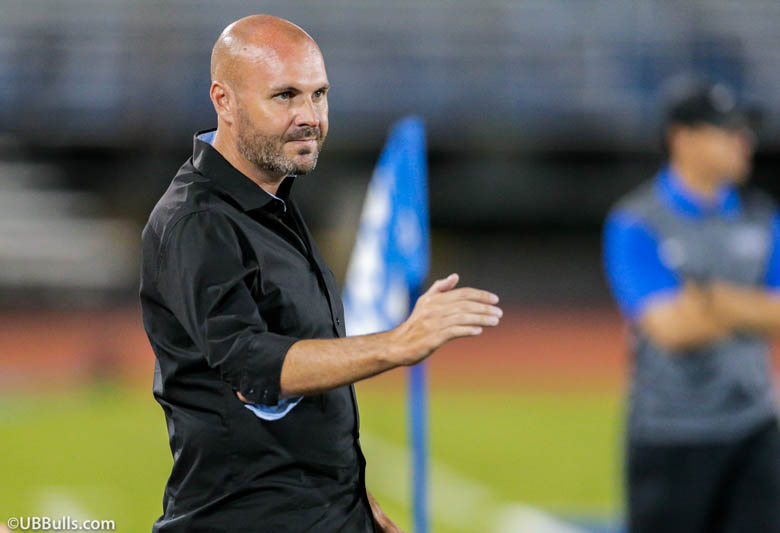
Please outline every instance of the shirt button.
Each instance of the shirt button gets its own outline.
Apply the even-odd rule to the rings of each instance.
[[[336,323],[337,325],[341,325],[341,320],[338,316],[336,319]]]

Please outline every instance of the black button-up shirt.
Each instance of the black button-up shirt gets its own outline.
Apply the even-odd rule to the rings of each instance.
[[[214,148],[196,135],[193,156],[183,165],[153,211],[143,233],[143,262],[140,294],[145,328],[156,356],[154,394],[165,413],[174,463],[163,498],[164,513],[155,524],[154,532],[263,533],[310,531],[372,531],[372,521],[365,494],[363,457],[358,442],[358,413],[353,386],[341,387],[319,395],[306,397],[281,419],[270,421],[258,417],[236,397],[237,390],[253,403],[272,407],[279,401],[281,368],[287,351],[296,340],[345,336],[343,310],[336,281],[314,244],[297,207],[289,196],[294,177],[284,179],[276,199],[230,165]]]

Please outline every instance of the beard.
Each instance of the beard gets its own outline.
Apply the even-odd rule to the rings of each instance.
[[[319,127],[304,126],[291,133],[283,135],[265,135],[261,134],[243,110],[238,110],[238,121],[237,147],[241,155],[250,162],[262,169],[269,172],[287,175],[302,175],[312,171],[316,166],[320,150],[324,142],[324,138]],[[284,152],[285,142],[314,137],[316,141],[316,149],[304,147],[298,150],[297,156],[310,156],[302,162],[296,162],[294,158],[286,156]]]

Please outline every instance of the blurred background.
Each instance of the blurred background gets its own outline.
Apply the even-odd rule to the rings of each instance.
[[[301,1],[0,0],[0,472],[0,522],[20,514],[115,519],[118,531],[146,532],[162,510],[162,491],[171,463],[163,414],[151,394],[153,356],[141,326],[137,296],[141,230],[149,212],[191,150],[193,132],[217,126],[208,96],[210,47],[225,24],[259,11],[291,19],[309,32],[324,51],[330,80],[330,134],[317,170],[297,183],[295,195],[336,275],[343,281],[368,181],[391,122],[412,112],[427,121],[434,277],[458,271],[466,284],[497,291],[508,314],[500,327],[479,339],[454,342],[431,359],[431,426],[434,532],[542,532],[565,519],[577,531],[620,532],[623,392],[628,363],[622,322],[607,292],[601,267],[600,228],[610,203],[655,172],[661,162],[658,91],[668,77],[689,71],[731,83],[743,98],[762,104],[766,113],[752,183],[777,196],[780,188],[775,176],[780,156],[780,3],[757,0],[631,0],[405,1]],[[410,526],[404,372],[396,371],[358,385],[370,490],[403,527]]]

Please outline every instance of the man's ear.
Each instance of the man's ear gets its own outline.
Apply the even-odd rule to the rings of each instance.
[[[233,125],[237,105],[235,92],[226,84],[216,80],[212,82],[210,89],[210,97],[215,110],[221,121],[225,122],[229,125]]]

